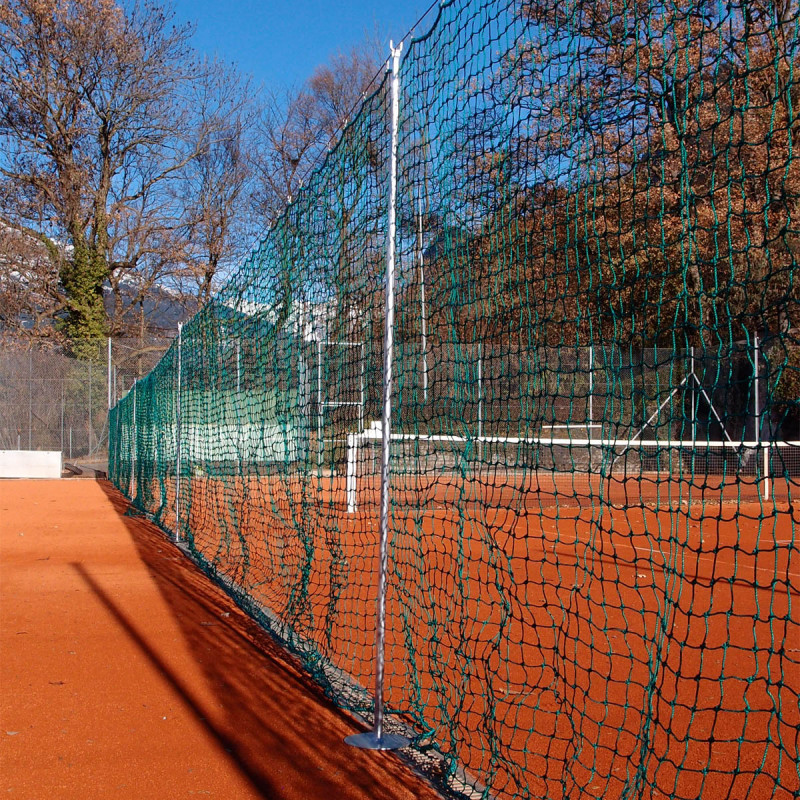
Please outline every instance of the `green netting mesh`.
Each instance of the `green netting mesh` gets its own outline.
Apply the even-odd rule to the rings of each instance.
[[[405,44],[400,72],[397,303],[392,394],[389,581],[387,615],[387,709],[413,730],[419,750],[436,749],[441,783],[470,796],[514,798],[791,798],[799,793],[800,649],[798,496],[800,486],[800,345],[796,277],[800,204],[798,10],[795,0],[657,3],[650,0],[456,1],[443,4],[429,33]],[[370,711],[373,670],[379,486],[386,251],[391,132],[387,80],[366,101],[298,197],[223,290],[193,319],[160,364],[112,410],[110,475],[136,506],[185,539],[197,558],[285,640],[334,699],[345,708]]]

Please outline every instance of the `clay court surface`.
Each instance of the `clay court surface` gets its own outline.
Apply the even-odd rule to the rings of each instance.
[[[332,706],[286,654],[154,528],[140,517],[124,515],[129,505],[108,483],[85,480],[0,481],[0,648],[2,652],[0,746],[2,796],[12,798],[156,798],[203,797],[227,798],[436,798],[393,754],[357,751],[342,742],[357,726]]]
[[[793,599],[800,569],[794,534],[797,508],[779,500],[768,512],[758,500],[736,502],[717,487],[658,487],[662,494],[625,498],[628,487],[610,486],[608,504],[594,501],[589,486],[569,494],[537,491],[509,505],[456,504],[443,483],[393,510],[392,576],[388,599],[388,698],[394,707],[408,705],[409,674],[415,674],[422,692],[442,693],[457,685],[477,708],[491,694],[495,742],[520,766],[518,775],[496,766],[495,797],[531,796],[580,800],[623,797],[625,783],[640,762],[640,732],[647,729],[648,682],[655,681],[652,740],[640,797],[758,800],[790,800],[799,788],[797,771],[800,622]],[[305,631],[335,664],[365,686],[370,680],[374,598],[371,583],[352,579],[334,593],[336,570],[349,566],[350,576],[376,574],[377,509],[370,503],[347,515],[341,486],[274,478],[193,478],[185,489],[188,528],[195,532],[195,545],[261,602],[279,612],[290,607],[295,578],[282,584],[275,576],[304,574],[313,591]],[[459,715],[459,760],[473,776],[488,772],[491,747],[479,712]],[[143,492],[170,528],[173,524],[174,490],[166,480]],[[502,661],[484,656],[501,629],[508,643]],[[294,519],[305,508],[306,548],[300,546]],[[411,632],[400,626],[404,601],[413,611]],[[659,645],[659,625],[670,606],[670,632]],[[460,693],[453,701],[454,716],[460,710]],[[501,591],[509,612],[502,619]]]
[[[799,623],[792,598],[800,569],[794,544],[795,506],[779,502],[767,516],[759,502],[697,504],[691,495],[687,504],[639,502],[638,508],[575,502],[558,507],[545,502],[532,514],[527,502],[489,509],[467,504],[460,517],[446,500],[426,504],[424,513],[396,511],[393,581],[411,593],[415,609],[426,609],[417,587],[427,584],[449,614],[438,623],[437,663],[449,665],[438,679],[477,698],[493,692],[499,743],[524,766],[518,777],[500,771],[498,798],[514,794],[513,778],[539,797],[618,798],[636,756],[652,638],[665,600],[674,594],[672,641],[659,650],[658,718],[644,790],[645,797],[685,797],[789,800],[797,789]],[[82,480],[45,482],[0,481],[2,702],[2,782],[9,797],[434,798],[394,755],[354,751],[341,741],[355,726],[321,697],[317,688],[279,647],[141,516],[126,515],[128,503],[109,483]],[[371,680],[376,532],[374,509],[368,503],[350,516],[342,499],[267,477],[227,479],[192,478],[185,487],[187,519],[197,547],[269,608],[285,609],[288,588],[275,577],[301,575],[304,562],[291,508],[306,508],[316,559],[308,569],[314,624],[305,631],[322,649],[331,602],[335,600],[330,640],[346,647],[329,656],[365,687]],[[508,557],[504,573],[487,563],[481,541],[470,545],[475,572],[459,594],[453,566],[465,513],[472,529],[493,531],[492,547]],[[388,626],[388,695],[402,706],[411,662],[401,630]],[[456,650],[466,631],[478,652],[503,624],[512,645],[503,671],[489,661],[466,659]],[[472,775],[484,773],[488,749],[480,728],[466,715],[458,757]],[[340,565],[351,564],[354,581],[334,595],[329,582],[337,567],[325,554],[326,532],[335,528]],[[147,498],[170,528],[175,488],[166,482],[148,487]],[[433,632],[415,610],[414,650],[422,653]],[[508,620],[498,618],[494,586],[502,586],[512,605]],[[679,596],[667,584],[678,563],[686,582]],[[422,692],[437,689],[424,663],[419,664]],[[389,593],[389,620],[399,620],[398,594]],[[580,711],[570,719],[557,711],[567,703]],[[422,547],[422,567],[411,557]]]

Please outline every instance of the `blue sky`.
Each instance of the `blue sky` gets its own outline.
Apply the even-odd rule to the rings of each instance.
[[[431,4],[430,0],[296,0],[174,0],[173,5],[177,22],[192,22],[196,25],[193,43],[199,52],[238,64],[241,70],[253,76],[257,85],[263,83],[266,88],[300,85],[316,67],[338,52],[344,52],[363,41],[366,35],[376,33],[386,46],[387,56],[389,38],[398,42]],[[429,22],[422,26],[426,31]]]

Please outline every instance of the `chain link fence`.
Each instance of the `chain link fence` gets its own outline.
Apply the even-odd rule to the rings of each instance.
[[[33,450],[60,450],[67,461],[105,461],[108,450],[108,409],[128,392],[136,379],[150,371],[172,341],[166,338],[143,339],[106,339],[73,343],[69,346],[54,346],[47,342],[4,341],[0,347],[0,449]]]

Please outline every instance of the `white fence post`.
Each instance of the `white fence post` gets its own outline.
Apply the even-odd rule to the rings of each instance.
[[[427,405],[428,397],[428,358],[427,335],[426,290],[424,271],[423,230],[422,207],[422,199],[421,196],[418,200],[418,263],[420,290],[421,324],[422,366],[423,392],[423,401]]]
[[[383,733],[384,699],[386,580],[388,561],[389,491],[390,461],[392,377],[395,276],[397,172],[398,131],[399,125],[399,70],[402,41],[396,48],[391,44],[391,145],[386,282],[386,308],[384,352],[380,528],[378,587],[376,608],[375,681],[374,718],[372,731],[347,737],[346,742],[356,747],[379,750],[392,750],[407,746],[410,742],[405,736]]]
[[[178,323],[178,327],[176,356],[177,360],[176,371],[176,401],[175,405],[176,415],[176,473],[175,512],[176,516],[175,527],[175,542],[181,541],[180,523],[180,500],[181,478],[181,414],[182,410],[181,403],[182,377],[182,323]]]
[[[110,337],[108,337],[107,342],[107,403],[109,411],[112,407],[112,341]]]
[[[760,353],[761,349],[758,334],[754,332],[754,399],[755,403],[754,416],[755,435],[754,439],[757,448],[760,447],[763,453],[763,481],[762,496],[765,500],[769,498],[771,490],[770,465],[770,444],[769,439],[763,442],[761,433],[763,409],[761,400],[760,359]]]

